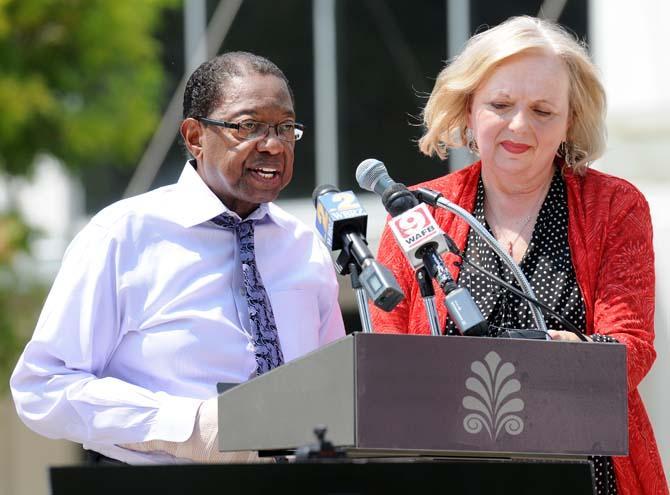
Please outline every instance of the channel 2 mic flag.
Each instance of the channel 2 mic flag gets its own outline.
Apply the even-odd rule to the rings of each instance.
[[[332,251],[343,249],[342,240],[343,236],[341,230],[344,226],[349,230],[358,231],[364,236],[367,228],[367,213],[352,191],[338,191],[322,194],[317,198],[316,213],[316,227],[328,248]]]

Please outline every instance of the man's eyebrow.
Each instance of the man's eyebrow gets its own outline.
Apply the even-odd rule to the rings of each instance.
[[[230,118],[236,118],[242,115],[247,115],[251,116],[255,118],[262,112],[263,108],[243,108],[231,114]],[[282,114],[290,118],[295,118],[295,112],[293,108],[289,107],[284,107],[286,108],[279,110]]]

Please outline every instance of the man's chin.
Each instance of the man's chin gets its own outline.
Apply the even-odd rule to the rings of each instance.
[[[246,191],[244,191],[248,201],[256,203],[265,203],[275,201],[279,196],[281,191],[285,188],[287,184],[279,182],[273,184],[265,183],[258,183],[254,181],[251,183],[247,183]]]
[[[263,191],[255,191],[247,196],[247,201],[248,201],[257,205],[261,203],[267,203],[275,201],[279,197],[280,189],[279,190]]]

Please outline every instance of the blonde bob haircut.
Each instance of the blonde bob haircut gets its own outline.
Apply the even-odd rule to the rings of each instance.
[[[552,22],[527,16],[512,17],[500,25],[471,37],[463,51],[440,72],[433,90],[423,111],[423,121],[426,131],[419,141],[420,151],[429,156],[436,154],[442,159],[446,158],[448,148],[456,148],[468,145],[467,128],[468,111],[474,93],[495,68],[502,64],[509,58],[528,51],[541,51],[555,54],[565,63],[569,76],[570,85],[569,94],[570,114],[566,142],[561,145],[557,153],[577,174],[584,174],[589,164],[604,153],[606,136],[605,124],[606,96],[597,71],[584,46],[562,27]]]

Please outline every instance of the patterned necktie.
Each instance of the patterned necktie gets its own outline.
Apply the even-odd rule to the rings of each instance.
[[[254,244],[254,228],[252,220],[240,221],[224,212],[211,220],[216,224],[224,228],[235,231],[239,243],[243,274],[244,287],[246,296],[257,365],[257,375],[260,375],[284,363],[283,353],[281,349],[276,325],[269,298],[256,264]]]

